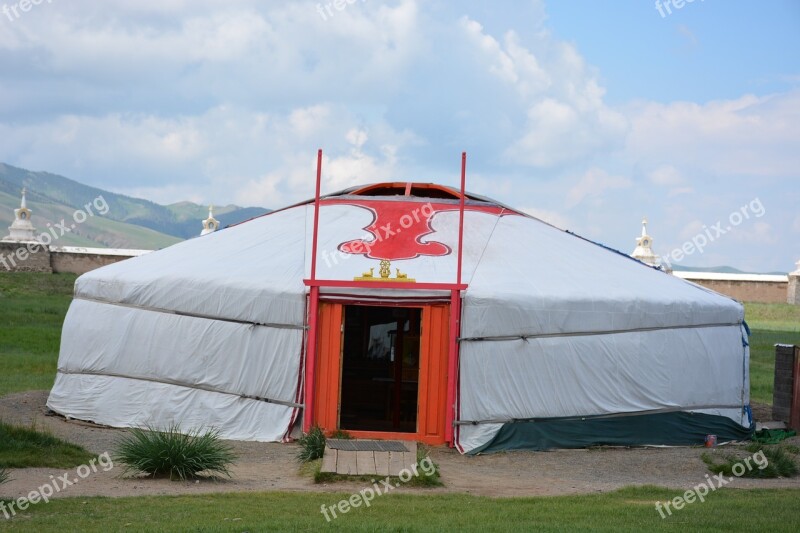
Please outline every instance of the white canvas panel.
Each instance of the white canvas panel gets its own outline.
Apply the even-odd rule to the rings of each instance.
[[[50,409],[65,416],[115,427],[139,427],[148,426],[164,430],[177,423],[183,432],[213,428],[218,429],[224,439],[255,441],[280,441],[287,430],[294,410],[289,407],[200,390],[159,383],[102,376],[66,375],[58,374],[47,404]]]
[[[163,250],[110,265],[83,275],[76,282],[76,296],[140,305],[214,317],[256,322],[303,325],[305,306],[303,272],[305,246],[304,233],[306,205],[272,214],[229,228],[173,245]]]
[[[469,337],[621,330],[699,324],[724,324],[742,322],[743,306],[728,298],[705,290],[532,219],[511,216],[500,220],[467,291],[461,336]]]
[[[461,453],[467,453],[492,441],[503,426],[504,425],[499,423],[495,424],[487,423],[487,424],[459,426],[457,433],[457,444]]]
[[[740,406],[746,400],[744,362],[746,358],[739,327],[668,330],[588,336],[535,339],[500,342],[466,342],[461,345],[460,390],[460,419],[465,420],[484,420],[565,417],[644,411],[666,408],[700,408],[710,406]]]
[[[303,336],[302,330],[280,329],[174,315],[81,300],[74,300],[64,322],[58,372],[82,372],[128,376],[134,378],[163,380],[238,394],[261,397],[294,403],[298,380]]]

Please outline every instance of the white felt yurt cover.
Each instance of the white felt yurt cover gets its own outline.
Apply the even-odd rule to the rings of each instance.
[[[462,451],[474,451],[490,443],[504,426],[520,421],[644,413],[702,413],[720,416],[744,429],[749,428],[749,353],[743,328],[743,308],[737,302],[647,266],[601,246],[490,201],[472,198],[466,204],[464,238],[464,283],[460,353],[457,444]],[[283,440],[302,409],[302,364],[306,322],[306,287],[303,281],[310,274],[313,204],[305,203],[154,252],[98,269],[77,278],[74,298],[64,324],[57,377],[48,401],[49,408],[63,415],[118,427],[180,425],[184,430],[216,426],[224,438],[267,441]],[[455,200],[412,197],[369,197],[344,194],[324,198],[320,212],[317,278],[349,280],[374,266],[383,253],[393,253],[391,264],[421,282],[454,282],[457,256],[458,206]],[[427,228],[412,235],[395,231],[416,208]],[[372,232],[381,220],[394,220],[393,226]],[[358,241],[368,244],[368,253],[352,244]]]

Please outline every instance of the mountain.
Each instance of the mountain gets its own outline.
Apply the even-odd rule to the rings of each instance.
[[[736,274],[758,274],[751,272],[745,272],[730,266],[702,267],[694,267],[677,265],[673,265],[673,270],[677,271],[692,272],[706,272]],[[786,272],[769,272],[764,274],[786,275]]]
[[[28,207],[33,211],[32,222],[39,232],[47,230],[48,224],[52,226],[64,219],[71,225],[73,214],[102,196],[106,203],[98,201],[99,207],[92,207],[95,213],[63,236],[54,244],[80,246],[153,249],[165,247],[187,238],[197,236],[202,228],[201,221],[207,217],[209,208],[189,202],[182,202],[165,206],[147,200],[130,197],[83,184],[65,177],[46,172],[36,172],[0,163],[0,234],[5,234],[5,229],[13,219],[13,209],[19,206],[20,191],[23,187],[27,188]],[[223,227],[269,212],[266,208],[254,207],[244,208],[234,205],[215,208],[215,216]]]

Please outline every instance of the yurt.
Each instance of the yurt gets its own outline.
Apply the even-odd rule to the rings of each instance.
[[[746,438],[754,429],[749,406],[749,350],[742,306],[735,301],[675,277],[485,197],[465,192],[461,189],[422,183],[380,183],[322,196],[161,250],[92,271],[79,277],[63,329],[58,372],[47,406],[60,415],[117,427],[179,425],[183,430],[216,427],[225,439],[281,441],[316,424],[328,431],[343,429],[360,438],[401,439],[454,446],[464,453],[597,445],[698,445],[711,433],[721,441]]]

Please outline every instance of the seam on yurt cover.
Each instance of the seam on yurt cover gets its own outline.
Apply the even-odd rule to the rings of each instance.
[[[531,422],[560,421],[601,419],[629,417],[663,413],[694,411],[716,409],[743,409],[742,405],[738,404],[736,405],[711,405],[691,406],[673,407],[631,412],[602,414],[598,415],[579,415],[563,417],[543,417],[521,418],[490,419],[480,420],[457,420],[452,423],[455,425],[468,425],[497,424]]]
[[[472,272],[469,283],[471,283],[475,276],[480,266],[482,260],[498,225],[506,209],[504,206],[503,209],[495,218],[495,221],[493,225],[492,229],[488,237],[485,242],[484,246]]]
[[[179,316],[233,323],[245,325],[251,325],[279,329],[289,329],[304,330],[308,327],[303,325],[272,323],[262,323],[238,319],[227,318],[175,310],[171,310],[143,305],[115,302],[93,297],[79,296],[75,296],[74,299],[129,308]]]
[[[188,388],[221,394],[236,396],[246,399],[253,400],[295,408],[303,408],[305,405],[294,402],[232,392],[197,384],[189,384],[180,381],[167,379],[138,376],[107,372],[96,372],[85,370],[77,371],[60,369],[56,372],[63,375],[79,375],[102,376],[152,382]]]
[[[459,342],[500,341],[523,340],[542,338],[576,337],[581,336],[609,335],[616,334],[681,329],[689,329],[710,328],[740,326],[741,322],[735,323],[722,323],[690,325],[664,326],[655,327],[635,328],[620,330],[590,331],[580,332],[529,334],[505,335],[491,336],[463,337],[458,339]]]

